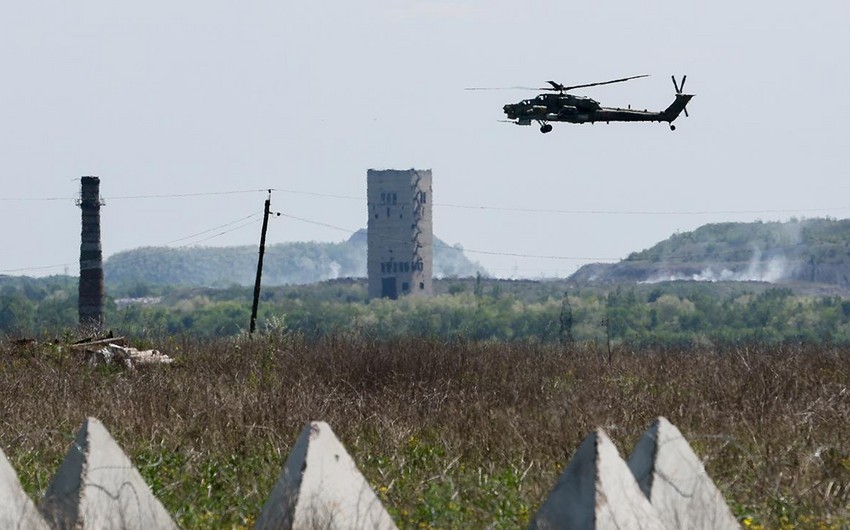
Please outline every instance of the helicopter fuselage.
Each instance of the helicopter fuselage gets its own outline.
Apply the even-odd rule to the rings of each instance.
[[[546,132],[552,129],[548,122],[588,123],[603,122],[607,123],[616,121],[629,122],[667,122],[671,124],[677,118],[693,95],[677,93],[674,101],[667,109],[660,111],[635,110],[630,108],[602,107],[597,101],[590,98],[564,93],[543,93],[534,98],[523,100],[517,103],[504,105],[503,109],[508,119],[519,125],[531,125],[532,120],[541,124],[541,131]]]

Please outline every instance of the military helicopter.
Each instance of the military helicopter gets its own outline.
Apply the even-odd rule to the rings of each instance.
[[[682,93],[687,76],[683,76],[680,84],[672,75],[675,92],[675,98],[672,104],[663,111],[636,110],[631,108],[602,107],[598,101],[587,97],[574,95],[566,92],[576,89],[618,83],[639,78],[648,77],[648,75],[639,75],[608,81],[568,86],[552,81],[547,81],[550,86],[531,90],[544,90],[552,92],[540,94],[534,98],[523,100],[517,103],[504,105],[503,110],[508,118],[508,122],[520,125],[531,125],[532,120],[539,124],[541,133],[549,133],[552,129],[551,122],[587,123],[621,121],[667,122],[671,130],[677,129],[672,122],[683,112],[688,116],[686,105],[695,95]],[[485,90],[480,88],[472,88],[468,90]]]

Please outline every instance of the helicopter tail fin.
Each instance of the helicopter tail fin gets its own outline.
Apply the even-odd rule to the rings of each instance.
[[[671,122],[675,120],[685,109],[687,104],[695,95],[688,94],[676,93],[674,102],[662,112],[664,121]]]

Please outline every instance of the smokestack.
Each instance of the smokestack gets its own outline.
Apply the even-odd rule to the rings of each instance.
[[[104,323],[103,314],[104,289],[101,240],[100,217],[100,208],[103,203],[99,194],[99,177],[91,176],[83,176],[81,180],[81,193],[78,205],[81,207],[82,218],[80,261],[79,297],[78,308],[80,329],[100,331]]]

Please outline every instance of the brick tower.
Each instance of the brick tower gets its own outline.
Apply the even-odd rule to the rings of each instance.
[[[78,291],[79,295],[78,305],[79,325],[80,329],[89,332],[99,332],[104,324],[104,280],[102,258],[100,215],[100,208],[104,204],[99,193],[99,177],[93,176],[82,176],[81,181],[81,193],[77,205],[81,207],[82,215],[81,242],[80,251],[80,274]]]

